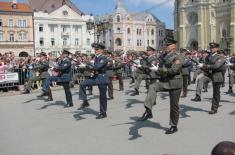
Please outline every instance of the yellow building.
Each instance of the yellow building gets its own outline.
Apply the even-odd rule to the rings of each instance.
[[[175,36],[179,43],[178,44],[179,48],[198,49],[209,49],[208,44],[211,42],[216,42],[220,44],[221,48],[225,49],[229,49],[233,52],[235,52],[235,38],[234,40],[235,34],[235,0],[175,0],[175,9],[174,13],[175,23]]]
[[[26,54],[26,52],[31,55],[34,55],[33,24],[33,13],[31,9],[28,4],[24,3],[18,3],[15,1],[13,2],[0,2],[0,53],[13,52],[14,52],[16,56],[22,55]]]

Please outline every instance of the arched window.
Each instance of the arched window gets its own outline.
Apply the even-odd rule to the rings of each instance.
[[[122,40],[119,38],[118,37],[115,41],[115,44],[118,46],[122,46]]]
[[[127,28],[127,34],[130,34],[131,32],[130,28]]]
[[[118,15],[117,18],[117,22],[120,22],[120,15]]]

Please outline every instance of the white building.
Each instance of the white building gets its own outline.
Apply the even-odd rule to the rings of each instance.
[[[93,17],[89,15],[85,15],[69,0],[31,0],[29,2],[34,12],[34,29],[35,45],[35,49],[36,53],[44,52],[49,53],[47,52],[52,52],[52,54],[58,56],[60,52],[64,49],[68,50],[73,53],[77,51],[84,53],[90,53],[92,49],[91,45],[94,41],[94,35],[89,33],[87,30],[86,22],[91,19],[93,20]]]
[[[110,14],[96,17],[96,23],[109,23],[109,27],[102,31],[99,38],[99,41],[104,43],[108,49],[113,50],[125,50],[123,51],[132,50],[141,51],[146,50],[147,46],[151,46],[157,49],[162,49],[164,40],[166,34],[165,31],[165,24],[158,19],[157,17],[150,13],[146,12],[136,13],[132,13],[128,12],[124,4],[123,0],[117,0],[116,8],[114,12]]]

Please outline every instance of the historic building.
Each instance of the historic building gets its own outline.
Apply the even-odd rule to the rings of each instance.
[[[200,49],[209,49],[208,44],[211,42],[216,42],[220,44],[222,48],[226,49],[227,48],[231,50],[231,52],[235,52],[235,38],[234,40],[235,34],[235,0],[175,0],[175,9],[174,13],[175,23],[175,37],[179,42],[178,44],[179,48]]]
[[[33,28],[33,13],[31,9],[28,4],[24,3],[18,3],[15,1],[11,2],[0,2],[0,53],[13,52],[14,52],[16,56],[23,55],[28,55],[26,54],[34,55],[34,49]]]
[[[34,12],[34,20],[35,42],[35,47],[36,53],[42,52],[42,51],[47,53],[51,51],[53,55],[58,56],[63,49],[66,49],[73,53],[77,51],[84,53],[90,53],[92,49],[91,45],[94,41],[94,35],[88,32],[86,24],[88,20],[93,20],[93,17],[89,15],[85,15],[69,0],[29,0],[29,3]]]
[[[117,4],[114,12],[111,14],[101,16],[97,16],[95,19],[97,25],[105,24],[103,29],[99,30],[97,39],[105,44],[108,49],[113,50],[125,50],[123,51],[132,50],[141,51],[146,50],[146,46],[151,46],[157,49],[163,48],[163,41],[165,37],[165,24],[152,14],[147,12],[135,13],[130,13],[126,8],[122,0],[117,0]]]

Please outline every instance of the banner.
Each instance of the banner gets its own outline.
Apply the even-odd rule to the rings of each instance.
[[[19,80],[18,73],[7,73],[3,74],[0,74],[0,84],[3,83],[12,83],[19,82]]]

